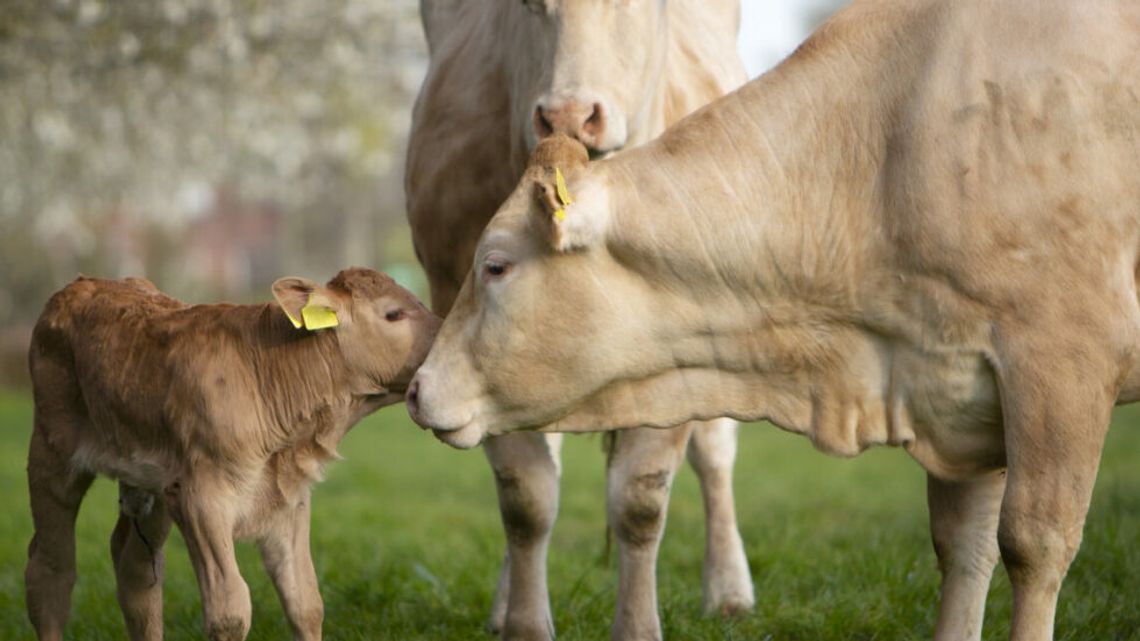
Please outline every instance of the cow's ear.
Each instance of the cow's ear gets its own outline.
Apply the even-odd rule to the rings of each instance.
[[[285,277],[274,282],[272,289],[275,298],[295,327],[313,330],[335,327],[339,323],[333,299],[324,287],[312,280],[296,277]]]
[[[604,186],[584,176],[578,181],[569,180],[559,167],[553,167],[535,182],[535,196],[550,230],[550,240],[554,250],[562,252],[589,247],[601,240],[608,217],[608,202]]]
[[[596,199],[590,197],[594,192],[583,186],[589,185],[587,173],[588,152],[581,142],[563,134],[556,134],[540,141],[531,155],[526,174],[533,181],[534,197],[539,205],[538,210],[542,216],[541,227],[550,230],[550,240],[556,250],[565,251],[588,246],[597,240],[604,225],[598,224],[605,219],[605,212],[595,209]]]

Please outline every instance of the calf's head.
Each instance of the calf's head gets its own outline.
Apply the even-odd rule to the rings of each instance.
[[[395,402],[401,399],[414,373],[426,356],[441,323],[415,296],[384,274],[366,268],[351,268],[340,272],[324,286],[306,278],[290,277],[277,280],[272,287],[275,298],[298,330],[334,333],[337,354],[343,365],[353,392],[365,395],[383,395],[386,402]]]
[[[504,34],[513,40],[506,50],[505,64],[510,82],[512,119],[516,132],[521,132],[529,151],[542,139],[559,132],[577,139],[595,156],[649,139],[663,128],[663,115],[657,98],[664,68],[668,24],[665,0],[504,0],[506,14]]]

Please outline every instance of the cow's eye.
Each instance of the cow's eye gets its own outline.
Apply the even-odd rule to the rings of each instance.
[[[484,263],[484,274],[490,279],[500,278],[509,272],[511,267],[510,263],[500,258],[488,258]]]
[[[395,322],[403,319],[406,315],[403,309],[397,309],[388,311],[385,315],[385,319],[390,322]]]

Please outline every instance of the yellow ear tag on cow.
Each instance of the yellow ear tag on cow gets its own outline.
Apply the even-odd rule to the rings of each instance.
[[[566,216],[565,207],[572,203],[564,177],[560,170],[556,166],[555,170],[556,188],[558,198],[562,206],[554,212],[554,216],[560,221],[565,220]]]
[[[304,326],[309,330],[316,330],[338,326],[338,320],[334,310],[325,306],[309,304],[302,309],[302,315],[304,322]]]

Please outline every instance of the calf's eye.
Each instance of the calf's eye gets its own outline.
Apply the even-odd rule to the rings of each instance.
[[[390,322],[399,321],[405,317],[405,312],[402,310],[390,310],[385,315],[385,319]]]

